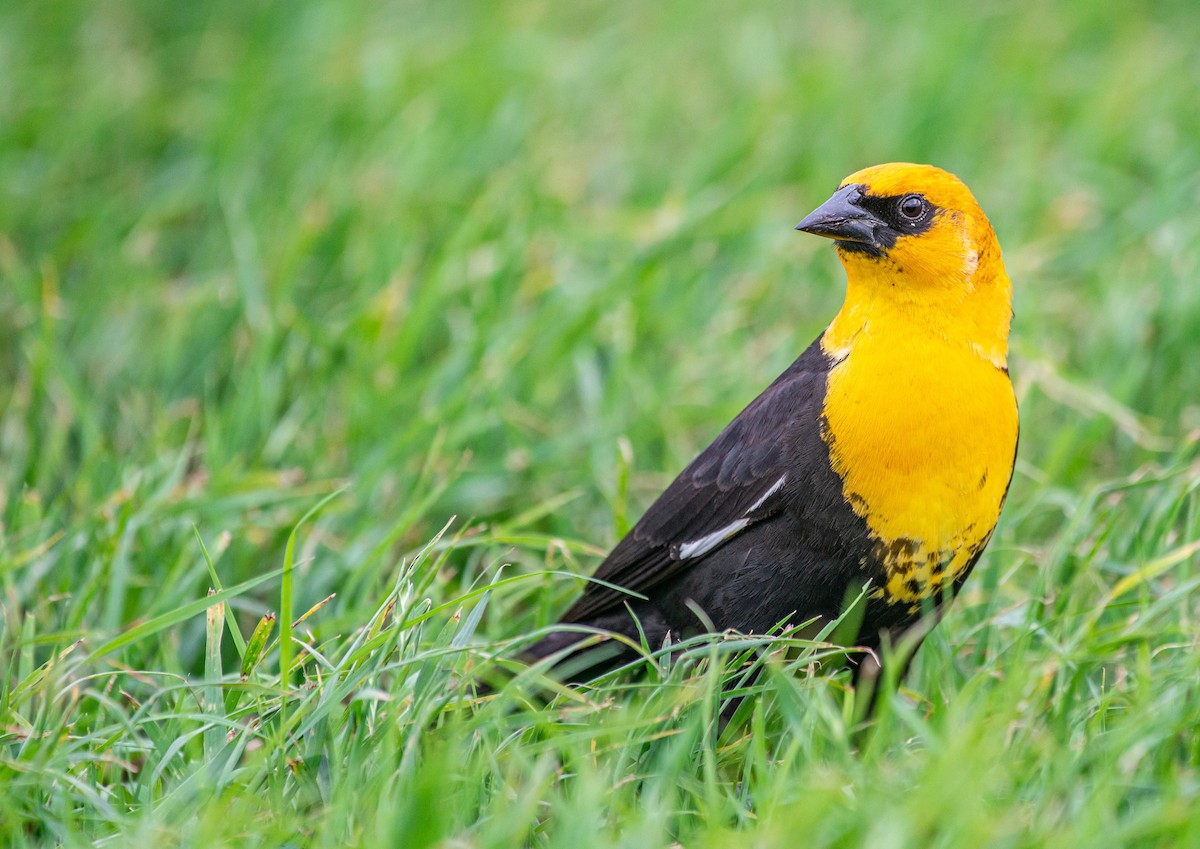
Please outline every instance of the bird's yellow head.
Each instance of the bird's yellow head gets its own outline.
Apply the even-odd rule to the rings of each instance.
[[[933,166],[891,162],[861,170],[846,178],[832,197],[797,225],[799,230],[833,239],[848,276],[847,301],[832,328],[836,335],[856,332],[871,314],[880,321],[879,307],[896,318],[926,327],[946,339],[960,339],[997,364],[1005,362],[1011,313],[1011,287],[992,226],[967,187],[956,176]],[[902,317],[887,306],[902,307]]]

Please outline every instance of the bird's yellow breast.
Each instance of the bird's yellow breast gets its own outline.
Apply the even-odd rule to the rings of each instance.
[[[823,337],[822,347],[836,361],[828,377],[824,431],[834,469],[843,480],[843,495],[877,540],[876,550],[887,580],[875,593],[889,601],[913,605],[938,594],[943,585],[961,575],[986,544],[998,518],[1011,475],[1018,432],[1017,408],[1006,370],[977,351],[935,333],[920,333],[921,323],[888,312],[905,306],[876,304],[869,319],[840,316]]]

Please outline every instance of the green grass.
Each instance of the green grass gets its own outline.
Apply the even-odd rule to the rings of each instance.
[[[696,3],[165,4],[44,0],[0,8],[0,846],[587,847],[1176,847],[1200,845],[1200,367],[1200,146],[1200,19],[1189,2],[1108,8],[1094,3],[917,5],[909,3]],[[818,333],[839,305],[843,276],[829,247],[790,229],[851,170],[894,159],[935,162],[962,175],[992,216],[1018,293],[1012,364],[1024,422],[1017,470],[1000,529],[962,597],[920,653],[903,691],[864,729],[844,677],[800,675],[806,660],[772,661],[738,722],[719,732],[720,678],[737,646],[703,645],[672,664],[543,705],[529,698],[534,672],[487,702],[472,702],[464,685],[562,610],[586,573],[675,472]],[[250,635],[269,611],[277,617],[265,642]]]

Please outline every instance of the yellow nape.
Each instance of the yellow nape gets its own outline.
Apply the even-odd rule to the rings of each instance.
[[[825,412],[826,435],[833,467],[842,478],[845,498],[870,527],[888,582],[876,592],[890,601],[916,605],[962,574],[985,545],[995,526],[1011,476],[1018,433],[1017,407],[1006,369],[1012,292],[992,227],[967,188],[954,176],[934,167],[902,163],[872,167],[851,176],[842,184],[860,184],[868,194],[884,199],[918,192],[939,208],[931,226],[921,233],[899,236],[881,257],[838,246],[848,277],[846,302],[822,338],[822,348],[835,362],[828,378]]]

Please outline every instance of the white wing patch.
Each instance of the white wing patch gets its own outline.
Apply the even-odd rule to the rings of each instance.
[[[678,549],[678,558],[684,560],[703,556],[742,530],[750,524],[750,515],[762,506],[767,500],[781,489],[786,480],[786,475],[779,478],[754,504],[749,507],[743,517],[717,530],[698,539],[681,544]]]
[[[704,536],[694,541],[681,544],[679,548],[679,559],[688,559],[701,556],[707,553],[717,546],[743,529],[749,524],[749,519],[742,518],[714,532]]]
[[[764,504],[768,499],[780,490],[786,481],[786,475],[782,475],[746,512],[746,515],[751,514]]]

